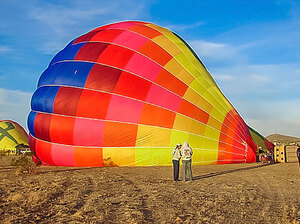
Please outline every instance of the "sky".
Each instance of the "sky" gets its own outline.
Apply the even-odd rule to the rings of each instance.
[[[52,0],[45,1],[33,0],[20,1],[16,0],[0,0],[0,120],[9,119],[18,122],[27,130],[27,117],[30,111],[30,101],[40,76],[47,67],[53,57],[73,39],[97,27],[110,23],[128,20],[137,20],[151,22],[170,29],[183,38],[195,51],[222,91],[242,117],[247,124],[265,136],[276,133],[300,137],[300,1],[280,0],[200,0],[189,1],[165,0],[116,0],[112,1],[92,0],[74,0],[70,1]]]

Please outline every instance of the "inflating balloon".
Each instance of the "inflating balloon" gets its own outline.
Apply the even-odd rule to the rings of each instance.
[[[149,166],[172,165],[171,151],[177,143],[187,141],[194,150],[193,164],[209,164],[255,162],[256,156],[256,145],[244,121],[222,93],[198,57],[185,41],[168,29],[150,23],[130,21],[111,24],[97,28],[73,40],[54,57],[39,79],[38,87],[32,98],[32,110],[28,118],[28,125],[30,132],[30,146],[37,158],[46,164],[68,166]]]
[[[16,146],[21,145],[27,145],[28,148],[28,135],[22,126],[15,122],[10,120],[0,120],[0,150],[8,151],[12,152],[16,152]]]
[[[259,133],[255,130],[252,128],[248,126],[249,129],[252,137],[256,144],[264,151],[268,150],[269,151],[273,153],[274,145],[273,143],[269,141]],[[257,154],[259,153],[258,151]]]

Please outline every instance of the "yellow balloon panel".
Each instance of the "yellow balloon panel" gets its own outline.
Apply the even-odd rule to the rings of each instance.
[[[208,90],[200,83],[198,82],[200,81],[195,80],[190,84],[189,88],[193,89],[195,91],[199,94],[202,94]]]
[[[195,120],[192,120],[190,130],[190,132],[196,134],[201,135],[203,136],[205,132],[206,126],[206,125]]]
[[[201,75],[201,73],[197,70],[195,66],[191,64],[189,59],[182,53],[175,56],[175,57],[178,62],[180,62],[180,63],[192,76],[196,78],[197,77]]]
[[[178,143],[182,143],[181,144],[186,141],[187,138],[188,140],[189,134],[186,132],[184,132],[176,130],[173,129],[171,133],[171,135],[170,146],[173,147],[177,145]]]
[[[225,104],[222,105],[219,100],[218,97],[213,97],[211,93],[207,92],[206,92],[203,94],[205,98],[207,98],[209,102],[213,105],[214,105],[214,110],[219,112],[220,113],[225,117],[228,112],[229,112],[231,108],[229,107]],[[222,121],[224,120],[219,120]]]
[[[218,88],[214,86],[215,87],[212,87],[213,90],[216,97],[216,98],[221,105],[221,101],[222,103],[222,107],[220,107],[225,109],[224,112],[225,113],[227,113],[230,109],[231,111],[232,107],[230,103],[224,98],[222,93],[220,92]]]
[[[192,161],[193,165],[199,165],[200,161],[202,161],[202,156],[203,158],[202,151],[202,150],[197,148],[193,148],[193,150]]]
[[[212,83],[208,81],[206,77],[202,75],[198,77],[197,76],[197,81],[202,84],[204,88],[208,91],[210,91],[212,87]]]
[[[209,138],[218,139],[219,135],[220,135],[220,130],[215,129],[209,126],[206,126],[205,132],[205,136]]]
[[[188,72],[184,69],[183,69],[179,71],[178,76],[185,84],[189,85],[194,81],[194,77]]]
[[[211,111],[210,115],[217,119],[218,121],[222,122],[225,118],[225,117],[223,114],[222,115],[220,111],[215,108],[214,107]]]
[[[168,33],[170,34],[165,34],[166,37],[175,44],[177,48],[179,48],[182,53],[189,59],[189,63],[190,63],[198,67],[202,67],[202,64],[196,59],[194,55],[188,47],[183,43],[181,39],[180,39],[175,35],[172,33]]]
[[[133,148],[129,148],[125,147],[121,149],[120,148],[116,148],[106,147],[108,148],[103,148],[103,159],[104,163],[108,163],[111,162],[117,166],[135,166],[135,149]]]
[[[195,57],[192,53],[190,49],[178,38],[177,39],[176,44],[179,49],[184,53],[189,60],[190,62],[191,63],[198,67],[199,66],[203,66],[200,63]]]
[[[187,71],[193,75],[196,79],[202,76],[203,76],[202,70],[197,68],[193,65],[190,64],[186,64],[185,67]],[[189,60],[188,62],[190,63]]]
[[[211,109],[213,108],[211,104],[205,99],[200,95],[193,90],[194,89],[188,88],[184,96],[184,98],[191,102],[197,106],[205,111],[205,112],[210,113]]]
[[[174,58],[173,58],[163,67],[166,67],[164,68],[175,75],[175,76],[186,84],[189,85],[194,79],[191,75],[191,74],[186,71],[183,67],[183,66],[178,63],[178,61]]]
[[[178,61],[174,59],[176,58],[173,58],[163,67],[166,69],[170,72],[172,73],[176,71],[178,71],[175,73],[179,73],[177,72],[180,71],[184,68],[178,63]],[[178,74],[173,74],[180,79],[181,78],[177,76]]]
[[[169,146],[171,131],[170,129],[167,129],[153,126],[139,125],[138,130],[136,144],[136,146],[154,146],[167,147]]]
[[[180,49],[176,47],[177,46],[168,39],[165,36],[161,35],[159,36],[158,36],[152,39],[152,41],[153,41],[163,48],[166,49],[168,49],[168,53],[172,55],[173,56],[175,56],[181,53]]]
[[[138,166],[168,166],[172,164],[172,148],[156,148],[152,147],[154,148],[136,148],[135,151],[135,155],[136,161],[135,165]]]
[[[207,90],[201,94],[203,98],[205,98],[210,104],[215,106],[214,104],[216,103],[216,98]]]
[[[199,107],[199,105],[197,105],[199,100],[200,100],[200,97],[196,91],[189,87],[188,87],[183,97],[183,98]]]
[[[211,150],[206,149],[202,149],[200,153],[202,157],[200,161],[201,166],[202,164],[212,164],[217,162],[218,158],[218,150],[215,149]]]
[[[218,120],[212,116],[210,116],[208,121],[207,125],[212,127],[218,130],[221,130],[222,126],[222,123]]]
[[[218,140],[206,138],[205,137],[204,142],[203,148],[205,149],[209,149],[214,150],[218,149],[218,142],[219,144]]]
[[[179,130],[187,132],[189,132],[192,122],[192,119],[191,119],[186,116],[180,114],[176,114],[175,120],[174,122],[173,129]]]
[[[197,121],[180,114],[177,114],[175,120],[173,128],[177,130],[179,130],[193,133],[194,134],[200,135],[204,135],[206,125]]]
[[[189,134],[187,139],[189,144],[189,145],[194,146],[191,148],[195,149],[194,148],[202,149],[203,147],[204,137],[202,136],[197,135]]]
[[[172,31],[169,30],[163,27],[155,25],[156,24],[146,24],[146,26],[150,27],[164,34],[172,34]]]
[[[164,33],[164,37],[165,35],[170,41],[176,45],[176,49],[177,48],[181,51],[182,51],[180,47],[177,45],[182,43],[180,39],[172,33]]]

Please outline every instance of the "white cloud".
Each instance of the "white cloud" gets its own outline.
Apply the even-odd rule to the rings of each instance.
[[[12,49],[8,46],[2,46],[4,45],[1,46],[0,44],[0,55],[2,53],[6,53],[12,51]]]
[[[224,52],[227,47],[225,44],[224,44],[209,42],[201,40],[197,40],[193,41],[190,41],[190,43],[194,48],[194,49],[200,53],[204,56],[215,56],[215,53],[218,52]],[[234,50],[232,49],[231,48],[228,55],[231,55],[231,52]],[[227,51],[226,53],[228,53]]]
[[[262,75],[254,74],[250,74],[249,79],[253,82],[258,83],[256,82],[263,83],[267,83],[271,82],[271,79],[268,77]]]
[[[54,5],[49,3],[42,6],[38,6],[29,11],[29,16],[33,19],[37,20],[45,25],[57,34],[60,35],[65,35],[67,30],[67,26],[72,26],[84,21],[88,20],[96,16],[100,16],[111,12],[111,8],[102,6],[101,8],[87,7],[80,8],[64,6],[60,5]]]
[[[163,26],[173,31],[182,31],[196,28],[200,26],[204,25],[204,22],[200,21],[195,23],[189,24],[183,24],[167,25]]]
[[[233,64],[230,66],[213,68],[209,68],[210,71],[213,77],[220,81],[220,85],[231,90],[233,85],[238,83],[233,90],[241,94],[248,90],[254,92],[261,91],[256,88],[263,88],[263,93],[267,89],[273,92],[278,92],[284,93],[283,95],[299,96],[300,93],[294,94],[297,87],[300,83],[299,74],[299,70],[300,64],[287,64],[265,65],[257,65],[245,64],[241,65],[237,64]],[[227,79],[217,79],[223,76],[228,76],[235,77],[231,80]]]
[[[235,74],[233,71],[231,75],[225,73],[213,75],[214,78],[218,81],[223,83],[227,83],[231,85],[240,83],[240,86],[243,86],[243,83],[249,87],[253,88],[253,86],[265,85],[271,82],[271,78],[263,75],[255,74],[249,74],[247,73]],[[240,89],[243,91],[245,91],[244,87],[243,89],[239,88],[239,86],[236,86],[235,88],[236,90]],[[230,72],[228,68],[226,72]]]
[[[19,8],[16,8],[25,16],[20,16],[22,20],[30,21],[30,23],[26,23],[27,28],[17,27],[21,33],[23,28],[25,34],[36,40],[34,48],[36,48],[45,54],[52,54],[60,50],[73,39],[99,26],[114,22],[126,20],[135,20],[141,17],[145,19],[149,18],[148,6],[153,1],[146,1],[142,0],[138,1],[134,0],[123,1],[119,0],[113,1],[95,0],[87,1],[75,0],[70,3],[61,0],[60,4],[47,1],[41,2],[32,1],[27,4],[22,5],[22,7],[17,4]]]
[[[27,130],[27,117],[30,111],[30,101],[32,94],[32,93],[23,92],[19,90],[11,90],[0,88],[0,120],[11,120],[15,121],[21,125]]]
[[[230,81],[234,79],[234,77],[230,75],[222,74],[224,75],[215,75],[212,77],[218,81]]]
[[[190,40],[189,43],[193,49],[197,52],[198,56],[203,60],[205,64],[207,63],[211,63],[222,62],[222,64],[234,63],[237,64],[245,63],[246,61],[246,57],[242,54],[240,52],[241,49],[246,47],[244,46],[239,47],[241,48],[234,46],[229,45],[231,44],[220,43],[210,42],[202,40]]]
[[[278,133],[300,137],[300,121],[299,117],[300,111],[300,96],[299,87],[300,83],[299,74],[300,63],[264,64],[255,64],[250,60],[245,50],[257,46],[260,42],[245,43],[241,45],[236,45],[225,43],[213,42],[209,42],[201,40],[190,41],[193,48],[202,60],[224,94],[239,112],[246,123],[264,135],[268,135],[274,133]]]
[[[283,64],[279,65],[248,65],[219,68],[211,72],[212,76],[216,74],[216,80],[220,88],[224,94],[238,111],[246,122],[255,129],[265,135],[276,133],[300,137],[300,121],[299,117],[300,111],[300,96],[299,87],[300,83],[298,71],[299,65],[297,64]],[[227,77],[227,74],[232,74],[229,78],[219,78],[223,76]]]

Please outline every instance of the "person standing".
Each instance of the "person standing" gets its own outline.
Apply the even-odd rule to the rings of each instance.
[[[181,151],[180,151],[182,144],[178,143],[175,148],[174,148],[172,152],[173,160],[172,159],[173,165],[173,173],[174,181],[178,181],[179,175],[179,167],[181,156]]]
[[[186,175],[188,171],[189,175],[190,180],[193,180],[191,165],[191,158],[193,153],[192,149],[187,142],[185,142],[182,147],[181,150],[182,157],[183,171],[183,181],[186,181]]]
[[[299,166],[300,169],[300,147],[298,144],[297,147],[297,155]]]

